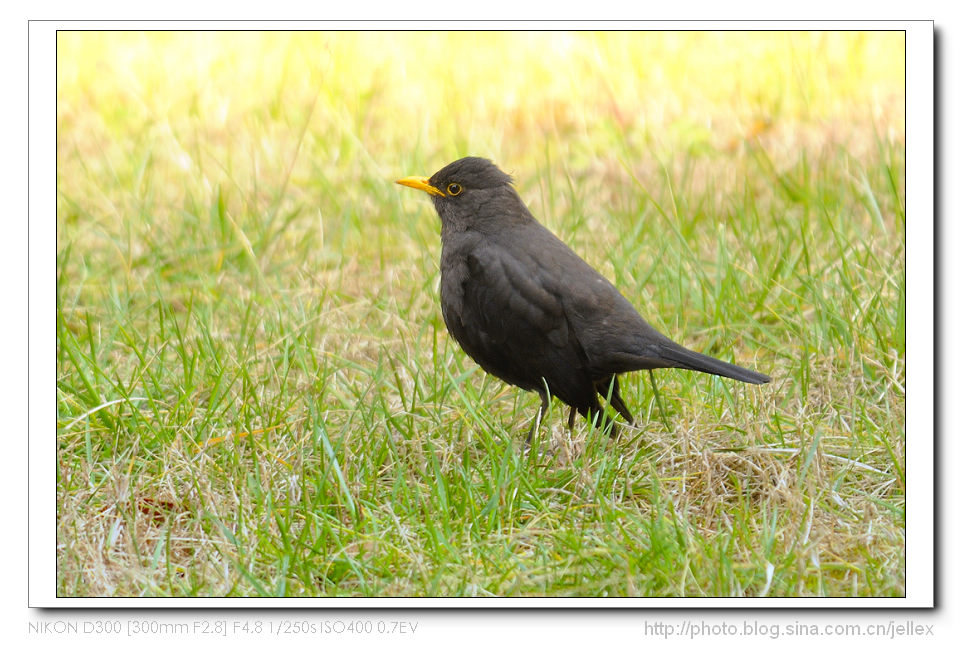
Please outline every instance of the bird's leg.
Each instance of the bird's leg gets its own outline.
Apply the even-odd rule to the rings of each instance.
[[[541,403],[538,414],[533,422],[526,439],[525,443],[525,447],[530,447],[531,441],[535,430],[540,424],[547,412],[549,405],[549,397],[546,391],[538,391],[539,395],[541,399]]]
[[[633,425],[633,416],[621,396],[618,376],[611,376],[610,381],[604,387],[605,391],[602,391],[603,383],[598,383],[596,387],[598,391],[626,421],[629,425]]]
[[[618,430],[615,423],[615,419],[608,414],[607,410],[599,405],[594,415],[596,418],[596,426],[607,433],[611,439],[617,438]]]
[[[653,370],[648,370],[648,372],[651,383],[657,406],[661,415],[663,424],[667,430],[671,431],[671,428],[668,423],[668,419],[661,401],[657,386],[655,380]]]
[[[573,406],[571,406],[569,412],[568,420],[567,425],[569,431],[573,430],[575,419],[577,413],[577,409]]]
[[[607,433],[612,437],[617,436],[617,430],[614,425],[614,419],[609,416],[604,408],[594,395],[591,403],[590,401],[583,410],[579,412],[588,420],[592,428],[599,428]]]

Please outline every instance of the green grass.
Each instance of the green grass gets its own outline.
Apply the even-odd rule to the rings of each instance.
[[[65,596],[904,596],[905,430],[904,127],[899,37],[884,34],[746,35],[386,35],[326,34],[218,35],[61,34],[58,41],[57,389],[58,593]],[[539,399],[485,375],[446,334],[438,305],[438,221],[427,199],[392,183],[402,175],[427,174],[465,154],[487,155],[516,176],[518,190],[534,214],[619,287],[653,325],[687,346],[773,375],[761,388],[677,370],[625,375],[623,394],[638,419],[613,442],[579,421],[569,435],[565,411],[556,401],[528,453],[521,446]],[[441,47],[462,63],[453,82],[431,83],[450,70],[430,55]],[[737,66],[738,52],[761,62],[750,70]],[[470,56],[480,44],[495,52],[489,61]],[[506,50],[532,63],[507,68]],[[544,67],[546,47],[565,65]]]

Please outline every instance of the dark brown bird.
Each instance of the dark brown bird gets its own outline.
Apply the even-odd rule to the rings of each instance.
[[[770,377],[684,348],[652,328],[614,286],[533,217],[513,187],[511,178],[487,159],[467,157],[449,164],[429,178],[412,176],[396,182],[428,193],[441,220],[441,307],[445,325],[466,353],[488,372],[506,382],[540,394],[541,408],[531,432],[543,416],[553,395],[572,407],[568,425],[572,425],[575,410],[590,420],[599,421],[602,408],[597,397],[602,394],[628,423],[633,423],[633,416],[619,393],[618,374],[641,369],[679,368],[709,373],[753,384],[769,383]]]

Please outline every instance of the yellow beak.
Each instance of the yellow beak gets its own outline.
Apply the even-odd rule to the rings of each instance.
[[[443,197],[445,194],[440,190],[429,184],[429,178],[418,176],[409,176],[396,181],[398,184],[424,191],[430,194]]]

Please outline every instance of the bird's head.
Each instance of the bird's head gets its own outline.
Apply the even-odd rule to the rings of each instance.
[[[528,213],[511,185],[512,177],[502,171],[489,160],[477,157],[465,157],[449,164],[430,177],[412,176],[396,180],[399,184],[424,191],[430,195],[443,224],[455,226],[459,229],[471,223],[476,224],[485,219],[487,212],[505,214],[505,208],[511,203],[521,204],[521,212]],[[515,206],[506,213],[519,212]]]

